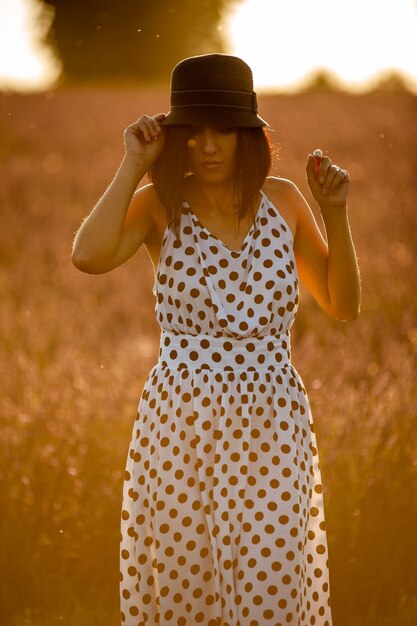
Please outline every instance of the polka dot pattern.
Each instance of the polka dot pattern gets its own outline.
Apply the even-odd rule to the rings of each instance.
[[[122,622],[125,626],[185,625],[224,626],[331,626],[327,545],[320,468],[312,415],[303,381],[291,363],[290,331],[298,306],[298,279],[291,232],[273,203],[263,194],[256,218],[239,251],[231,250],[203,226],[186,203],[181,217],[181,240],[166,228],[154,286],[156,319],[162,328],[158,361],[148,374],[141,396],[126,465],[121,522],[120,578]]]

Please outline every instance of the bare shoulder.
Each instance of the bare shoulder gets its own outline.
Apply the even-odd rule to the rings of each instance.
[[[137,189],[133,195],[130,207],[143,210],[141,211],[153,211],[159,209],[160,201],[158,195],[154,186],[151,182]]]
[[[126,225],[132,229],[139,228],[143,228],[143,224],[147,224],[147,234],[145,243],[154,237],[155,232],[158,231],[160,223],[163,218],[165,213],[154,185],[150,183],[143,186],[136,190],[131,200],[126,218]]]
[[[269,199],[274,205],[290,228],[295,238],[298,218],[298,206],[300,193],[297,187],[291,180],[278,177],[270,176],[266,178],[262,189]]]
[[[266,194],[271,193],[275,197],[283,199],[289,199],[294,198],[295,195],[300,193],[298,188],[294,182],[288,179],[272,176],[268,176],[265,180],[263,188]]]

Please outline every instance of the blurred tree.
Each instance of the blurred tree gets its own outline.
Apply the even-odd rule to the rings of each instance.
[[[393,71],[387,70],[379,75],[374,81],[374,90],[378,91],[393,92],[406,92],[409,90],[406,77],[398,71],[392,70]]]
[[[325,69],[318,69],[307,76],[304,82],[302,89],[304,91],[334,91],[341,90],[342,88],[340,81],[335,73]]]
[[[103,78],[116,80],[129,78],[146,79],[167,78],[176,62],[187,56],[215,51],[224,51],[224,43],[220,23],[224,8],[237,0],[205,0],[198,2],[190,0],[88,0],[82,3],[65,0],[43,0],[45,4],[52,5],[55,10],[55,18],[48,39],[57,49],[61,57],[65,76],[71,79],[82,80]]]

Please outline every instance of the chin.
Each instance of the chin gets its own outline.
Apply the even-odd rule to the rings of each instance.
[[[216,171],[205,171],[203,172],[199,171],[194,173],[194,178],[200,182],[212,184],[217,183],[221,183],[229,181],[233,183],[233,174],[227,173],[223,171]]]

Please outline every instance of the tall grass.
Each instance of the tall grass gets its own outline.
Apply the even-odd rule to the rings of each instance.
[[[1,213],[0,244],[0,386],[1,390],[0,471],[0,608],[2,623],[14,626],[71,625],[115,626],[118,622],[118,547],[122,478],[132,425],[143,382],[157,357],[159,331],[154,316],[153,269],[144,249],[122,267],[102,276],[81,275],[69,261],[73,233],[109,183],[122,156],[122,129],[139,115],[168,109],[167,97],[156,91],[72,89],[29,96],[3,96],[0,103]],[[357,96],[322,92],[287,96],[262,96],[260,103],[262,114],[275,129],[271,139],[280,149],[273,173],[295,181],[318,214],[308,191],[304,171],[307,154],[319,146],[351,173],[350,220],[361,269],[363,295],[361,315],[355,322],[338,322],[327,317],[304,289],[292,336],[293,360],[309,391],[319,446],[328,533],[334,626],[405,626],[417,623],[417,587],[415,557],[417,553],[416,442],[417,267],[416,262],[417,138],[416,97],[405,93],[379,93]]]

